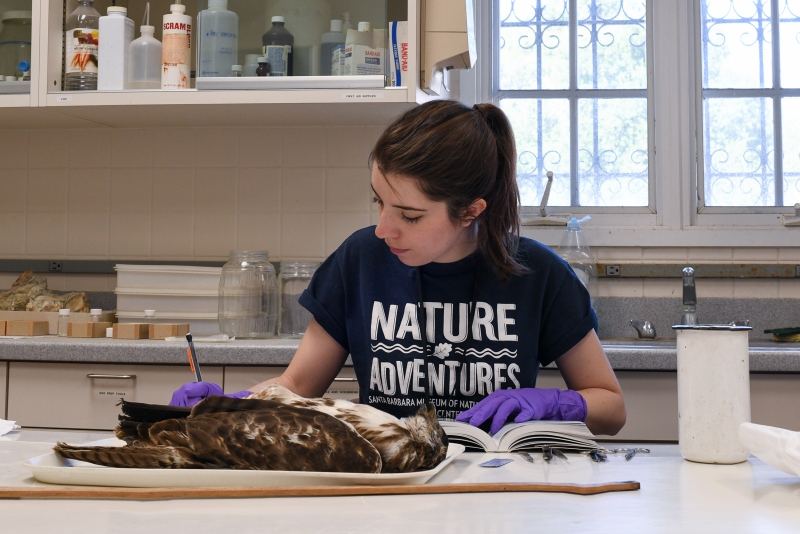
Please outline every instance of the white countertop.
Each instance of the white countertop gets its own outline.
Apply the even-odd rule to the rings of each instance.
[[[532,493],[248,499],[154,501],[88,500],[0,501],[0,532],[51,533],[187,533],[242,534],[253,532],[341,533],[345,532],[419,534],[510,532],[674,533],[678,532],[735,533],[768,532],[772,534],[800,532],[800,478],[784,474],[755,458],[733,466],[697,464],[683,460],[675,445],[653,445],[651,454],[638,454],[628,462],[620,455],[610,456],[607,462],[598,464],[581,455],[569,455],[569,462],[556,459],[548,465],[537,454],[533,465],[512,454],[513,462],[497,469],[479,468],[476,463],[505,454],[463,454],[430,483],[491,482],[532,482],[539,481],[589,483],[632,480],[642,483],[639,491],[586,496]],[[112,433],[23,430],[16,441],[0,442],[0,486],[38,485],[20,463],[25,459],[47,453],[56,440],[77,443],[110,437]]]

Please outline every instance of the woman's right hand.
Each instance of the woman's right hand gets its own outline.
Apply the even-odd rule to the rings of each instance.
[[[252,394],[250,390],[246,390],[226,395],[220,386],[214,383],[202,382],[190,382],[183,385],[173,393],[172,398],[169,403],[170,406],[192,407],[202,400],[210,396],[224,396],[236,398],[243,398]]]

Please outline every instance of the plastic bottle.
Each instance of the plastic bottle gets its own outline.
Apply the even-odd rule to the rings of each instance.
[[[270,68],[268,63],[265,57],[260,56],[257,58],[258,64],[255,73],[256,76],[270,76]]]
[[[350,12],[344,12],[343,15],[343,19],[344,17],[342,31],[346,36],[348,30],[350,29],[354,29],[354,27],[350,19]]]
[[[65,79],[65,90],[69,91],[80,90],[97,90],[99,27],[100,14],[93,6],[93,0],[79,0],[79,5],[67,18],[66,22],[65,43],[65,63],[64,67]]]
[[[163,33],[161,89],[177,90],[190,88],[190,75],[191,17],[185,14],[186,7],[179,3],[170,5],[171,13],[163,16]]]
[[[17,68],[22,74],[21,80],[25,81],[30,81],[30,71],[31,65],[29,61],[20,61]]]
[[[128,71],[126,81],[126,89],[140,90],[145,89],[161,89],[162,55],[162,44],[154,36],[155,27],[149,24],[149,1],[145,12],[145,22],[140,28],[141,36],[129,44],[129,52]]]
[[[228,0],[209,0],[207,9],[200,11],[198,18],[199,35],[198,40],[198,71],[200,77],[222,77],[230,75],[232,65],[238,64],[238,14],[228,10]]]
[[[342,30],[343,26],[343,21],[338,19],[332,19],[330,25],[330,32],[324,33],[321,37],[320,70],[320,75],[331,75],[333,52],[334,48],[345,43],[345,34]]]
[[[144,310],[144,322],[146,323],[150,323],[155,321],[156,311],[151,309],[146,309],[148,310]]]
[[[242,77],[243,75],[243,66],[241,65],[235,64],[231,66],[231,70],[230,75],[232,77]]]
[[[102,309],[90,309],[90,322],[101,322],[102,318]]]
[[[262,36],[263,54],[269,64],[270,70],[270,76],[293,76],[293,53],[294,37],[285,27],[285,20],[283,16],[273,16],[271,20],[273,26]]]
[[[577,276],[588,290],[594,307],[594,299],[597,293],[597,268],[589,246],[581,229],[581,223],[588,221],[591,217],[587,216],[580,220],[573,217],[567,224],[567,228],[558,247],[557,252],[564,260],[568,262]]]
[[[243,75],[246,77],[251,77],[256,76],[256,70],[258,67],[258,54],[245,54],[245,60],[243,68]]]
[[[31,59],[32,11],[7,11],[0,15],[0,22],[2,26],[0,33],[0,75],[9,76],[21,76],[18,65],[24,61],[30,64]]]
[[[68,325],[70,317],[70,311],[69,307],[64,309],[59,309],[58,315],[57,332],[57,336],[62,337],[66,337],[68,332]]]
[[[128,48],[134,37],[134,22],[127,15],[127,7],[109,6],[107,10],[107,15],[99,18],[99,43],[98,47],[99,59],[97,85],[98,90],[123,90],[125,86],[125,78],[127,70],[128,54]]]

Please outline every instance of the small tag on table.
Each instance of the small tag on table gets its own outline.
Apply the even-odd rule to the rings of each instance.
[[[480,467],[500,467],[513,461],[510,459],[495,458],[479,464]]]

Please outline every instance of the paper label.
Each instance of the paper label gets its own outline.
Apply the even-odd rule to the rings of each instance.
[[[351,100],[366,101],[384,99],[385,94],[381,92],[376,92],[374,93],[343,93],[341,97],[345,100]]]
[[[191,24],[165,22],[163,28],[162,59],[162,89],[190,89],[190,40]]]
[[[261,48],[270,68],[270,76],[288,76],[288,68],[289,54],[291,51],[291,46],[284,46],[268,45]]]
[[[77,28],[65,32],[65,74],[78,73],[98,73],[98,54],[99,30]]]

